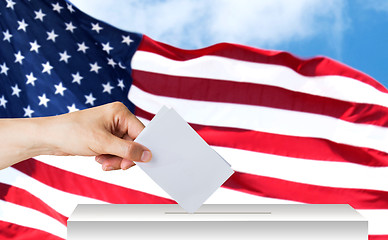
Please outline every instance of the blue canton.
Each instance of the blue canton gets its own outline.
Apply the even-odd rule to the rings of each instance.
[[[63,0],[49,1],[0,0],[0,117],[35,117],[57,115],[96,106],[115,101],[122,101],[130,110],[134,111],[134,105],[128,100],[127,95],[132,82],[130,65],[132,57],[141,41],[142,35],[120,30],[84,14],[70,3]]]

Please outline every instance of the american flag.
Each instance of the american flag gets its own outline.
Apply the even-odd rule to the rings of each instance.
[[[263,50],[240,45],[223,43],[197,50],[183,50],[155,41],[144,35],[120,30],[84,14],[70,3],[63,0],[0,0],[0,118],[36,117],[61,114],[120,100],[146,124],[163,105],[171,106],[220,154],[231,164],[236,173],[206,203],[348,203],[368,219],[370,239],[388,239],[388,107],[388,91],[379,83],[367,75],[328,58],[300,59],[286,52]],[[66,239],[66,221],[78,203],[175,203],[161,189],[136,167],[126,171],[103,172],[93,158],[37,156],[0,171],[0,239]]]

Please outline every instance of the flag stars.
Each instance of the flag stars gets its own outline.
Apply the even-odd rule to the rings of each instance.
[[[103,88],[103,93],[106,92],[110,94],[111,94],[111,91],[114,87],[110,85],[110,82],[107,82],[107,84],[102,84]]]
[[[28,117],[31,118],[33,113],[34,113],[34,110],[31,109],[30,105],[28,105],[27,108],[23,108],[23,109],[25,113],[24,112],[24,117]]]
[[[95,24],[91,23],[92,27],[92,30],[96,31],[98,34],[103,28],[99,26],[99,23],[97,23]]]
[[[35,84],[34,84],[37,79],[33,74],[32,72],[28,75],[26,75],[27,80],[26,84],[32,84],[30,85],[35,86]]]
[[[38,50],[41,46],[38,44],[36,40],[34,42],[30,42],[30,46],[31,45],[30,51],[36,51],[34,52],[39,53],[39,50]]]
[[[6,0],[7,4],[6,8],[12,8],[10,9],[14,10],[14,6],[16,3],[14,1],[10,0]]]
[[[83,78],[79,73],[78,71],[76,74],[72,74],[73,79],[72,83],[79,83],[77,84],[81,85],[81,81]]]
[[[105,43],[107,44],[102,43],[103,49],[105,51],[109,54],[112,49],[113,51],[113,47],[111,47],[109,42]]]
[[[17,30],[24,30],[22,31],[26,32],[26,27],[28,26],[27,22],[26,24],[24,19],[21,20],[23,21],[17,21],[19,25]]]
[[[48,37],[47,40],[53,40],[51,41],[55,42],[55,40],[58,36],[54,31],[53,29],[51,32],[47,32]]]
[[[76,27],[71,23],[73,22],[68,22],[70,23],[65,23],[66,27],[66,30],[71,32],[72,34],[74,31],[74,29],[78,28]]]
[[[75,10],[74,10],[72,5],[68,3],[67,4],[67,8],[70,12],[71,13],[75,12]]]
[[[132,38],[131,40],[129,35],[127,36],[122,35],[123,41],[122,39],[122,43],[124,43],[128,45],[128,46],[133,42]]]
[[[51,75],[51,71],[53,68],[50,64],[48,60],[45,64],[42,64],[43,68],[42,73],[46,73],[45,72],[49,74],[50,75]]]
[[[78,107],[77,109],[74,103],[70,106],[67,106],[69,113],[79,111]]]
[[[63,87],[63,85],[61,81],[58,85],[54,85],[55,89],[56,89],[55,94],[61,94],[59,95],[64,96],[64,91],[68,88]]]
[[[122,91],[125,87],[125,86],[122,79],[118,79],[118,83],[119,82],[117,86],[121,88]]]
[[[113,59],[107,58],[108,62],[108,65],[110,65],[114,68],[117,64]]]
[[[42,105],[44,105],[47,109],[47,103],[51,100],[45,96],[47,95],[45,94],[41,95],[43,96],[38,96],[39,100],[39,106]]]
[[[13,35],[9,33],[9,30],[8,29],[4,32],[3,33],[4,36],[3,41],[7,41],[10,42],[10,40]]]
[[[0,99],[0,106],[4,107],[5,109],[6,107],[6,103],[8,102],[5,98],[3,94],[2,97]]]
[[[68,63],[68,59],[72,57],[66,53],[68,52],[66,51],[62,52],[64,53],[59,53],[60,57],[60,60],[58,61],[65,61],[63,62]]]
[[[5,74],[7,77],[7,73],[9,69],[6,64],[5,62],[1,65],[0,66],[1,70],[0,74]]]
[[[81,44],[77,43],[78,47],[77,51],[83,51],[81,52],[86,53],[86,51],[89,47],[84,44],[86,43],[82,42]]]
[[[63,8],[64,7],[60,6],[58,2],[56,4],[52,4],[53,10],[53,11],[57,11],[59,14]]]
[[[17,84],[14,84],[16,85],[12,87],[11,85],[12,91],[12,96],[15,95],[18,97],[20,97],[21,88],[20,90]]]
[[[15,64],[17,62],[21,64],[22,66],[22,62],[25,57],[23,55],[22,56],[20,51],[19,50],[18,53],[14,54],[15,58]]]
[[[94,72],[98,74],[98,72],[101,68],[97,63],[96,61],[94,64],[89,64],[90,66],[90,72]]]
[[[86,104],[91,104],[89,105],[94,106],[94,102],[96,99],[92,94],[91,92],[89,95],[84,95],[86,99],[85,105]]]
[[[33,19],[38,19],[43,22],[43,17],[44,17],[47,15],[43,13],[41,9],[38,10],[40,11],[34,11],[35,14],[35,18]]]

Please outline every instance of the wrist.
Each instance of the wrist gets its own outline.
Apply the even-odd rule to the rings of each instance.
[[[24,149],[25,157],[29,158],[34,157],[40,155],[51,155],[54,151],[55,147],[52,143],[51,138],[52,133],[51,126],[54,120],[50,117],[46,117],[44,118],[21,119],[21,122],[24,126],[22,135],[24,135],[23,139],[26,139],[22,142]]]
[[[35,118],[31,119],[0,119],[0,138],[5,141],[0,146],[0,169],[4,168],[26,159],[40,155],[51,154],[53,149],[49,142],[45,140],[47,132],[45,128],[45,123],[49,120],[44,118]]]
[[[31,152],[37,155],[65,155],[60,147],[64,144],[60,140],[66,139],[66,127],[65,125],[66,121],[63,121],[63,114],[58,116],[31,119],[35,120],[32,124],[31,129],[32,133],[36,135],[33,136],[39,136],[38,138],[34,138],[35,141],[31,141]]]
[[[20,140],[18,148],[22,149],[22,152],[20,153],[21,157],[25,159],[33,157],[40,155],[58,155],[55,153],[59,152],[59,144],[54,140],[56,140],[55,136],[58,131],[56,125],[58,124],[59,118],[55,116],[56,117],[46,117],[26,119],[18,119],[15,122],[16,133],[19,129],[20,133],[18,139]]]

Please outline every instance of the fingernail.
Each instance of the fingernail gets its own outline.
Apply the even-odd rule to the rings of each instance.
[[[101,161],[99,157],[97,157],[95,158],[96,162],[97,162],[101,164]]]
[[[146,150],[147,151],[144,151],[141,157],[141,161],[143,162],[147,162],[151,160],[152,155],[150,151]]]
[[[132,163],[128,165],[123,168],[122,170],[126,170],[134,166],[135,164],[136,163]]]
[[[109,171],[115,169],[111,166],[107,166],[102,169],[105,171]]]

